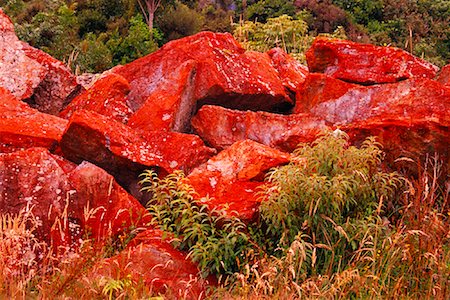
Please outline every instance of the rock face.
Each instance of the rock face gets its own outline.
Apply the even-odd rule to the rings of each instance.
[[[437,78],[435,79],[438,81],[448,88],[450,88],[450,65],[445,65],[441,70]]]
[[[117,74],[111,73],[98,80],[89,88],[76,97],[59,115],[63,118],[69,119],[76,110],[83,109],[93,111],[112,118],[120,122],[125,123],[127,122],[132,113],[131,109],[127,106],[126,97],[130,90],[129,83],[124,78]]]
[[[0,86],[11,92],[14,96],[20,100],[26,100],[39,110],[46,113],[57,114],[70,100],[72,93],[76,93],[77,84],[75,77],[62,63],[41,51],[32,47],[27,44],[20,41],[15,34],[13,26],[9,18],[0,10],[0,27],[1,31],[0,40]]]
[[[27,104],[16,99],[7,91],[0,87],[0,153],[7,153],[32,147],[43,147],[49,149],[54,149],[58,144],[68,122],[66,120],[50,115],[42,113],[34,109],[30,108]]]
[[[196,137],[175,133],[150,132],[143,135],[129,127],[105,116],[86,110],[79,110],[73,114],[61,140],[61,148],[64,156],[73,161],[78,163],[84,160],[89,161],[103,168],[115,176],[124,184],[128,184],[147,168],[156,168],[166,175],[176,169],[188,171],[193,167],[207,160],[215,151],[204,146],[202,141]]]
[[[199,271],[197,267],[187,258],[185,254],[173,248],[169,240],[163,238],[163,232],[156,230],[147,230],[136,237],[131,246],[126,249],[117,255],[99,262],[94,268],[93,276],[117,279],[128,278],[137,282],[143,280],[145,285],[155,294],[162,293],[167,293],[175,299],[200,299],[205,298],[207,281],[198,277]]]
[[[252,52],[246,52],[233,38],[230,34],[219,34],[208,32],[203,32],[192,36],[170,42],[163,46],[159,51],[137,60],[127,65],[115,68],[114,72],[121,75],[130,82],[131,89],[128,100],[133,111],[139,110],[152,94],[159,93],[159,88],[164,89],[164,82],[170,78],[173,82],[178,67],[190,61],[195,65],[195,77],[191,81],[194,86],[185,88],[192,88],[193,101],[199,107],[204,104],[216,104],[232,108],[259,110],[268,110],[282,107],[293,103],[287,95],[276,70],[272,66],[270,58],[267,54]],[[184,103],[183,99],[179,99],[178,103]],[[182,75],[178,80],[184,80]],[[171,103],[177,102],[171,98]]]
[[[129,195],[115,182],[114,178],[103,170],[89,163],[84,163],[78,166],[50,153],[44,148],[31,148],[26,150],[7,154],[0,154],[0,199],[0,213],[18,214],[20,210],[30,211],[41,225],[37,229],[38,237],[52,244],[57,252],[60,247],[72,250],[78,246],[79,240],[87,234],[91,237],[100,240],[122,232],[132,225],[142,225],[145,220],[144,216],[145,210],[134,198]]]
[[[299,143],[311,142],[315,140],[319,134],[323,133],[329,129],[322,118],[304,114],[283,115],[263,112],[240,111],[227,109],[220,107],[207,105],[202,107],[192,120],[192,125],[198,135],[208,144],[217,149],[222,150],[228,148],[235,142],[249,139],[286,152],[291,152],[296,148]]]
[[[131,118],[128,123],[130,127],[144,131],[153,131],[157,130],[183,132],[188,132],[190,127],[189,125],[190,119],[196,107],[194,95],[194,81],[196,73],[196,64],[193,60],[189,60],[173,71],[166,79],[162,81],[155,87],[155,91],[149,96],[141,107]]]
[[[439,68],[400,49],[391,47],[381,47],[368,44],[363,44],[342,40],[319,37],[314,42],[311,47],[306,53],[307,62],[310,72],[315,72],[324,73],[340,80],[367,85],[381,83],[391,83],[414,77],[434,78]]]
[[[273,65],[277,71],[282,82],[286,89],[291,93],[295,93],[300,87],[304,82],[309,72],[307,67],[301,64],[296,60],[289,55],[280,48],[273,48],[267,52],[271,59]]]
[[[259,200],[256,194],[257,188],[263,183],[264,175],[270,168],[288,163],[290,155],[250,140],[245,140],[236,143],[191,172],[187,178],[200,197],[211,197],[207,203],[210,208],[224,208],[226,214],[232,215],[234,210],[240,218],[246,221],[254,220],[257,215],[259,204]]]

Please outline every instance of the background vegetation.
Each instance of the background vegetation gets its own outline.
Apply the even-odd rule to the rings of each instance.
[[[118,64],[123,64],[154,51],[167,41],[196,33],[202,30],[235,33],[236,37],[250,49],[263,50],[276,45],[283,47],[303,62],[303,53],[316,35],[325,33],[362,42],[369,42],[381,45],[392,45],[403,48],[440,66],[447,64],[450,58],[450,0],[325,0],[321,1],[309,0],[284,1],[278,0],[93,0],[0,0],[0,5],[16,24],[16,31],[20,38],[70,64],[74,71],[83,72],[100,72]],[[154,15],[150,25],[149,16],[150,9]]]

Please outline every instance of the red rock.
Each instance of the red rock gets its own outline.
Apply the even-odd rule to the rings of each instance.
[[[134,198],[129,195],[116,183],[112,177],[103,170],[91,164],[86,162],[78,166],[50,153],[44,148],[31,148],[26,150],[7,154],[0,154],[0,213],[16,214],[23,209],[30,212],[40,224],[36,232],[38,238],[52,244],[56,252],[59,247],[74,249],[79,245],[80,239],[85,237],[88,229],[91,237],[99,241],[127,230],[129,226],[143,225],[148,219],[141,219],[146,210]]]
[[[311,108],[319,103],[327,101],[331,99],[337,99],[349,92],[349,90],[361,88],[359,85],[349,83],[339,80],[327,75],[319,73],[310,73],[302,86],[300,86],[296,94],[296,104],[293,110],[294,113],[308,113]]]
[[[169,294],[175,299],[203,299],[206,295],[206,288],[208,281],[199,278],[199,270],[196,265],[191,262],[184,253],[174,249],[169,240],[163,238],[163,233],[158,230],[148,230],[138,235],[135,239],[141,241],[136,245],[130,246],[117,255],[110,258],[105,259],[94,266],[92,273],[94,278],[111,278],[115,280],[128,279],[137,282],[143,280],[145,285],[149,288],[151,294]]]
[[[54,116],[45,114],[31,108],[26,104],[16,99],[7,91],[0,87],[0,153],[4,153],[13,152],[17,150],[33,147],[44,147],[48,149],[54,149],[57,145],[67,125],[67,121]]]
[[[333,125],[349,125],[357,123],[376,123],[411,126],[421,124],[425,126],[433,123],[443,127],[449,127],[450,123],[450,90],[434,80],[416,78],[392,84],[385,84],[370,86],[359,86],[355,85],[350,88],[346,87],[342,91],[348,90],[339,97],[334,93],[328,94],[325,89],[318,101],[308,99],[303,102],[308,112],[315,116],[323,119]]]
[[[77,84],[75,78],[63,64],[45,53],[28,45],[20,41],[15,34],[13,26],[10,19],[2,12],[0,12],[0,27],[1,31],[0,46],[0,86],[11,92],[14,96],[20,100],[26,100],[43,112],[56,114],[70,100],[71,94],[76,92]]]
[[[403,81],[398,83],[367,86],[350,85],[335,79],[325,78],[326,76],[320,76],[310,75],[311,81],[314,77],[317,81],[310,83],[312,92],[317,87],[320,97],[311,92],[303,95],[302,101],[296,103],[302,107],[296,107],[294,111],[307,112],[318,118],[322,118],[333,127],[338,127],[349,133],[353,142],[359,143],[368,136],[373,135],[377,136],[384,146],[388,157],[388,161],[392,162],[397,158],[404,155],[416,157],[436,152],[441,155],[444,162],[448,156],[448,146],[450,142],[449,130],[450,124],[450,90],[438,82],[430,79],[416,78]],[[342,91],[334,92],[330,87],[341,87]]]
[[[437,76],[436,80],[441,83],[445,86],[449,88],[450,88],[450,64],[445,66],[440,70],[440,72],[438,76]]]
[[[122,76],[112,73],[110,73],[99,79],[89,88],[74,98],[68,106],[60,113],[60,117],[69,119],[76,110],[84,109],[96,112],[103,115],[110,117],[122,123],[127,123],[132,113],[131,109],[127,106],[126,97],[130,90],[129,84]]]
[[[208,144],[217,149],[226,149],[234,143],[241,140],[249,139],[286,152],[291,152],[296,148],[299,143],[310,142],[314,141],[318,135],[322,133],[328,129],[324,121],[320,118],[305,114],[282,115],[263,112],[256,112],[231,110],[216,106],[210,106],[206,105],[201,108],[192,120],[192,125],[198,135]]]
[[[23,45],[19,40],[15,34],[13,25],[9,17],[0,10],[1,37],[0,35],[0,87],[4,88],[12,93],[17,98],[20,100],[30,98],[34,90],[45,77],[45,71],[44,67],[34,60],[27,57],[22,49]]]
[[[414,77],[434,78],[439,68],[434,65],[414,56],[403,50],[392,47],[383,47],[366,44],[361,44],[349,41],[322,37],[318,37],[313,43],[311,47],[306,53],[307,62],[310,72],[315,72],[324,73],[338,79],[350,82],[365,84],[391,83]]]
[[[221,152],[204,164],[192,171],[187,178],[198,194],[200,198],[208,196],[211,197],[207,203],[210,208],[224,208],[227,215],[234,214],[233,209],[241,219],[247,221],[254,220],[258,212],[259,198],[256,194],[256,188],[263,183],[264,175],[270,168],[289,163],[290,155],[277,150],[250,140],[246,140],[237,142],[227,149]],[[224,207],[223,204],[229,204],[229,208]]]
[[[126,192],[107,172],[88,162],[83,162],[78,167],[68,174],[68,179],[72,186],[76,191],[76,201],[69,207],[74,213],[88,211],[88,213],[83,215],[81,222],[82,227],[89,237],[98,240],[103,240],[107,237],[115,236],[128,231],[135,227],[146,227],[151,218],[146,213],[146,209],[133,197]]]
[[[169,133],[153,132],[142,134],[123,124],[107,117],[87,110],[79,110],[73,114],[61,140],[61,148],[64,155],[70,160],[78,163],[84,160],[89,161],[103,168],[112,174],[125,185],[136,178],[145,169],[155,167],[165,173],[169,173],[177,169],[187,171],[191,168],[205,161],[213,154],[215,150],[205,147],[198,137],[176,133]]]
[[[153,131],[158,130],[165,131],[188,132],[190,127],[190,119],[196,106],[194,99],[193,92],[194,87],[193,82],[196,72],[195,63],[193,60],[189,60],[176,69],[163,81],[156,87],[154,92],[150,95],[142,106],[130,119],[128,123],[130,127],[144,131]]]
[[[273,65],[277,71],[281,80],[283,84],[291,93],[295,93],[298,89],[304,82],[309,72],[307,67],[303,65],[293,58],[280,48],[273,48],[267,52],[271,59]]]
[[[31,98],[26,100],[31,106],[45,113],[56,115],[67,105],[80,90],[75,77],[67,67],[61,62],[44,52],[38,49],[32,47],[26,43],[22,43],[22,48],[26,56],[37,62],[44,68],[45,76],[35,89]]]
[[[128,98],[131,108],[135,111],[141,107],[152,93],[157,92],[157,86],[168,78],[181,65],[191,60],[196,63],[196,73],[193,85],[194,100],[198,107],[204,104],[212,103],[223,106],[241,109],[264,110],[272,110],[292,103],[285,91],[276,71],[271,64],[270,57],[266,54],[245,51],[234,39],[229,33],[223,34],[207,32],[203,32],[198,34],[170,42],[165,45],[158,51],[124,66],[114,68],[113,72],[122,75],[130,82],[131,90]]]

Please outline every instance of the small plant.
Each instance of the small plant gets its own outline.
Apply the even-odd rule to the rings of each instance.
[[[251,259],[253,252],[253,245],[246,226],[237,216],[225,217],[225,211],[216,209],[209,209],[207,205],[201,202],[207,202],[207,199],[196,199],[195,191],[188,183],[182,171],[177,171],[160,180],[154,171],[149,170],[144,173],[141,182],[144,186],[142,190],[152,195],[148,205],[148,209],[153,218],[153,222],[163,230],[174,234],[176,238],[176,246],[182,250],[189,251],[189,257],[197,263],[205,276],[211,273],[220,274],[232,274],[237,271]]]

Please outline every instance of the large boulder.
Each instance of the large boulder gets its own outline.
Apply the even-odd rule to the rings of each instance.
[[[309,72],[307,67],[303,65],[298,61],[293,58],[280,48],[273,48],[267,52],[271,59],[273,65],[277,71],[282,82],[286,89],[292,94],[296,92],[304,82]]]
[[[75,250],[79,246],[80,240],[87,237],[94,238],[99,241],[128,230],[129,226],[144,226],[148,220],[145,216],[145,210],[138,201],[129,195],[116,183],[112,177],[103,170],[87,162],[78,166],[50,153],[44,148],[31,148],[26,150],[5,154],[0,154],[0,213],[15,215],[23,211],[30,213],[35,220],[37,225],[36,234],[39,239],[45,241],[53,246],[55,251]]]
[[[20,41],[15,34],[13,26],[10,20],[0,9],[0,86],[11,92],[14,96],[20,100],[25,100],[41,111],[46,113],[57,114],[71,98],[73,94],[77,92],[77,85],[75,77],[64,64],[45,53],[28,45]]]
[[[126,125],[94,112],[85,110],[78,110],[72,116],[61,140],[60,146],[65,157],[77,163],[86,160],[96,164],[115,176],[121,183],[127,186],[136,179],[141,172],[148,168],[155,168],[165,174],[180,169],[186,172],[207,160],[216,151],[205,146],[199,138],[191,135],[167,132],[153,132],[141,133],[132,129]]]
[[[168,234],[157,230],[147,230],[137,236],[127,248],[117,255],[100,261],[94,266],[90,276],[92,278],[96,278],[100,281],[106,279],[120,280],[123,279],[131,280],[136,283],[143,282],[154,295],[162,294],[169,295],[175,299],[201,299],[205,298],[208,281],[200,278],[200,272],[196,265],[190,261],[186,254],[174,248],[170,243],[170,239],[162,238]]]
[[[206,203],[210,209],[224,209],[224,213],[229,216],[236,214],[240,218],[245,221],[249,221],[254,220],[257,215],[260,200],[257,194],[257,187],[263,183],[265,173],[271,168],[288,163],[290,158],[289,154],[280,151],[250,140],[238,141],[230,147],[209,160],[204,164],[192,171],[187,178],[197,193],[199,197],[209,197]]]
[[[128,122],[128,120],[132,113],[131,109],[127,106],[126,97],[130,90],[129,82],[121,76],[113,73],[110,73],[97,80],[94,84],[74,98],[68,106],[60,113],[60,117],[69,119],[75,111],[82,109],[93,111],[106,116],[113,118],[118,121],[124,123]]]
[[[128,100],[133,111],[139,110],[153,93],[159,93],[159,89],[166,89],[165,81],[169,80],[177,82],[185,80],[184,73],[176,70],[182,65],[190,61],[195,65],[195,73],[189,81],[192,86],[188,88],[192,98],[192,102],[198,107],[204,104],[214,104],[236,109],[267,110],[280,109],[292,104],[292,100],[288,97],[276,70],[272,65],[270,57],[266,54],[254,52],[246,52],[234,39],[229,33],[224,34],[208,32],[201,33],[167,43],[158,51],[124,66],[115,67],[112,71],[124,77],[129,81],[131,90],[128,96]],[[187,103],[184,99],[174,100],[171,95],[170,103]],[[183,97],[183,89],[175,88],[181,91],[177,97]],[[165,110],[167,105],[162,105],[155,108]],[[173,77],[178,73],[182,76],[177,79]],[[193,108],[186,108],[187,115]]]
[[[312,116],[308,114],[299,114],[285,115],[262,112],[242,111],[232,110],[216,106],[212,106],[206,105],[201,108],[192,120],[192,126],[198,135],[208,144],[217,149],[222,150],[228,148],[235,142],[249,139],[286,152],[291,152],[297,147],[299,143],[312,142],[321,134],[329,129],[324,120],[318,117]]]
[[[338,79],[350,82],[363,84],[367,85],[381,83],[391,83],[414,77],[429,78],[434,78],[439,68],[428,62],[414,56],[403,50],[392,47],[384,47],[367,44],[362,44],[349,41],[322,37],[318,37],[313,43],[311,47],[306,53],[307,62],[310,72],[315,72],[324,73]]]
[[[0,87],[0,153],[6,153],[15,151],[32,147],[44,147],[48,149],[55,149],[59,142],[68,123],[66,120],[51,115],[45,114],[31,108],[25,103],[16,99],[6,90]]]
[[[427,153],[432,154],[436,152],[441,155],[444,160],[448,159],[448,146],[450,142],[449,130],[450,124],[450,90],[436,81],[424,78],[415,78],[396,83],[367,86],[362,86],[350,84],[322,75],[311,75],[308,81],[311,87],[311,93],[305,93],[297,99],[297,104],[294,111],[300,113],[308,113],[323,120],[332,127],[337,127],[348,132],[353,142],[360,142],[370,135],[375,135],[384,146],[388,156],[388,161],[392,162],[397,158],[404,155],[415,158],[423,159]],[[320,95],[314,94],[313,89],[318,90]]]

